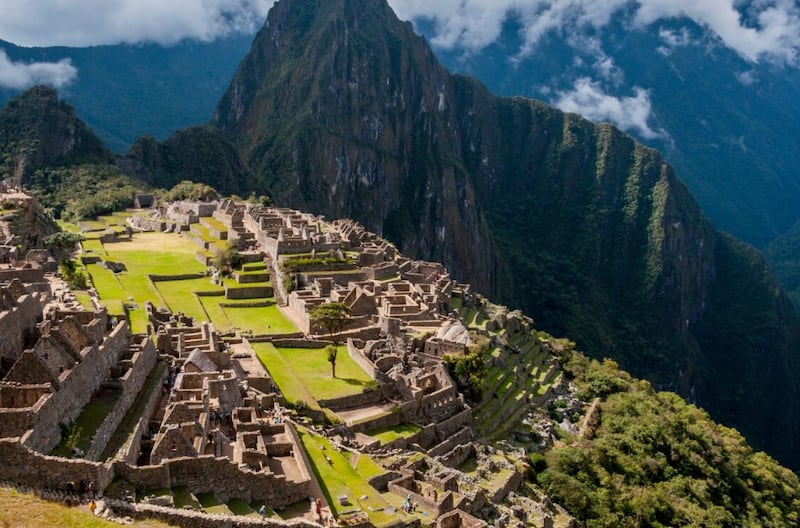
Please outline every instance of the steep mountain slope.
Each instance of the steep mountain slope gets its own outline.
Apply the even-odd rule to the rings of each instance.
[[[800,148],[800,101],[796,96],[800,83],[800,68],[749,59],[727,46],[720,36],[689,18],[659,19],[647,25],[635,24],[633,10],[620,10],[601,28],[578,27],[571,32],[547,32],[524,54],[527,25],[510,14],[496,41],[479,50],[456,47],[434,49],[442,63],[453,71],[477,77],[499,95],[534,97],[557,104],[565,99],[581,99],[586,111],[592,111],[590,103],[611,104],[601,97],[620,99],[627,108],[608,110],[608,118],[621,121],[635,110],[646,114],[629,123],[629,132],[641,141],[664,152],[715,224],[737,237],[762,248],[800,219],[800,159],[793,154]],[[428,37],[434,39],[439,31],[432,21],[421,18],[414,23]],[[647,108],[639,101],[624,101],[638,89],[647,94]],[[633,125],[645,120],[649,126],[646,132]],[[740,2],[743,13],[748,2]]]
[[[242,192],[247,186],[249,171],[242,162],[237,151],[221,134],[216,128],[208,126],[197,126],[178,131],[163,142],[159,142],[151,136],[141,136],[131,148],[128,154],[117,159],[117,164],[125,173],[154,187],[169,189],[181,181],[188,180],[209,184],[224,194],[234,194]]]
[[[73,107],[60,99],[54,89],[40,86],[30,89],[10,102],[0,110],[0,178],[12,177],[23,184],[30,185],[37,170],[47,167],[85,163],[109,163],[114,157],[91,130],[76,116]]]
[[[530,100],[495,97],[477,81],[447,73],[409,23],[400,23],[384,0],[278,1],[214,114],[214,122],[237,146],[254,173],[253,189],[267,189],[277,203],[338,216],[352,216],[397,243],[404,252],[419,258],[442,260],[456,275],[503,302],[527,310],[546,329],[574,337],[589,354],[619,358],[624,367],[694,397],[716,417],[741,429],[758,447],[764,447],[787,464],[800,467],[795,445],[800,436],[800,396],[798,390],[800,327],[797,314],[755,250],[716,232],[687,190],[660,156],[609,125],[597,125]]]
[[[780,279],[782,286],[786,289],[796,306],[800,306],[800,221],[786,233],[772,242],[765,251],[765,256],[769,261],[775,273]]]
[[[61,89],[62,95],[72,103],[79,114],[114,152],[125,152],[142,134],[150,134],[162,141],[177,130],[206,121],[226,87],[239,61],[251,45],[252,35],[234,34],[211,42],[184,41],[168,48],[154,44],[97,46],[85,48],[54,47],[42,48],[27,48],[0,41],[0,50],[4,50],[11,61],[26,64],[32,62],[56,62],[67,58],[78,72],[75,80]],[[0,88],[0,107],[21,91]]]

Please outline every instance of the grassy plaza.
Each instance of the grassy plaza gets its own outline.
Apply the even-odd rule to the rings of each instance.
[[[144,305],[148,300],[158,307],[168,307],[173,313],[182,312],[198,321],[211,321],[219,331],[243,330],[255,334],[293,334],[298,330],[278,309],[273,298],[250,300],[246,303],[226,299],[224,286],[236,286],[234,279],[224,279],[222,286],[212,284],[208,277],[190,278],[179,280],[152,280],[151,276],[170,277],[205,273],[206,267],[195,258],[200,248],[186,236],[169,233],[135,233],[131,239],[110,243],[103,243],[95,236],[82,242],[85,255],[99,256],[100,260],[124,264],[126,270],[116,274],[99,263],[86,264],[86,268],[102,304],[113,314],[123,314],[123,304],[127,305],[133,332],[145,332],[147,323]],[[107,223],[120,217],[116,215],[105,219]],[[270,283],[255,283],[248,286],[264,286]],[[251,306],[255,301],[262,306]]]

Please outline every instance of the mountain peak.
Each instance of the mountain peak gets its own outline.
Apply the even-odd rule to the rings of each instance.
[[[27,183],[34,172],[42,167],[86,163],[109,163],[114,158],[93,132],[79,119],[70,105],[59,99],[56,90],[46,86],[34,86],[8,103],[0,112],[0,153],[6,154],[0,168],[0,179],[11,177],[19,183]]]

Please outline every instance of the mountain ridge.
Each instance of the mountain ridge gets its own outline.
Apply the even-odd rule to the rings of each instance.
[[[613,355],[629,370],[697,398],[716,417],[740,428],[756,445],[765,446],[788,465],[799,465],[791,441],[800,434],[796,425],[782,422],[779,416],[798,416],[798,390],[792,376],[799,371],[797,352],[799,319],[793,307],[774,280],[751,280],[754,293],[763,303],[765,327],[746,318],[747,297],[731,291],[743,266],[754,276],[769,277],[767,266],[753,249],[736,243],[715,231],[687,190],[661,156],[608,125],[595,125],[573,114],[564,114],[535,101],[494,97],[480,82],[447,73],[409,23],[400,22],[385,2],[377,0],[296,3],[280,0],[272,10],[214,114],[213,121],[235,145],[254,173],[253,187],[267,189],[279,204],[303,209],[313,203],[322,214],[354,217],[417,258],[443,261],[454,274],[504,303],[531,313],[546,330],[572,335],[592,356]],[[743,377],[737,366],[725,364],[721,341],[752,364],[753,370]],[[773,405],[766,414],[762,405],[745,397],[748,391],[761,394],[766,382],[775,392],[763,397]],[[746,346],[727,337],[751,333]],[[763,365],[755,357],[771,350]],[[786,367],[776,372],[775,362]]]

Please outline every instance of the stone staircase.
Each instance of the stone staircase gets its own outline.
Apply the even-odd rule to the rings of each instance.
[[[203,337],[201,329],[187,329],[179,334],[175,334],[171,336],[173,350],[181,350],[181,344],[185,354],[188,354],[197,348],[204,352],[213,352],[211,345],[208,340]]]

